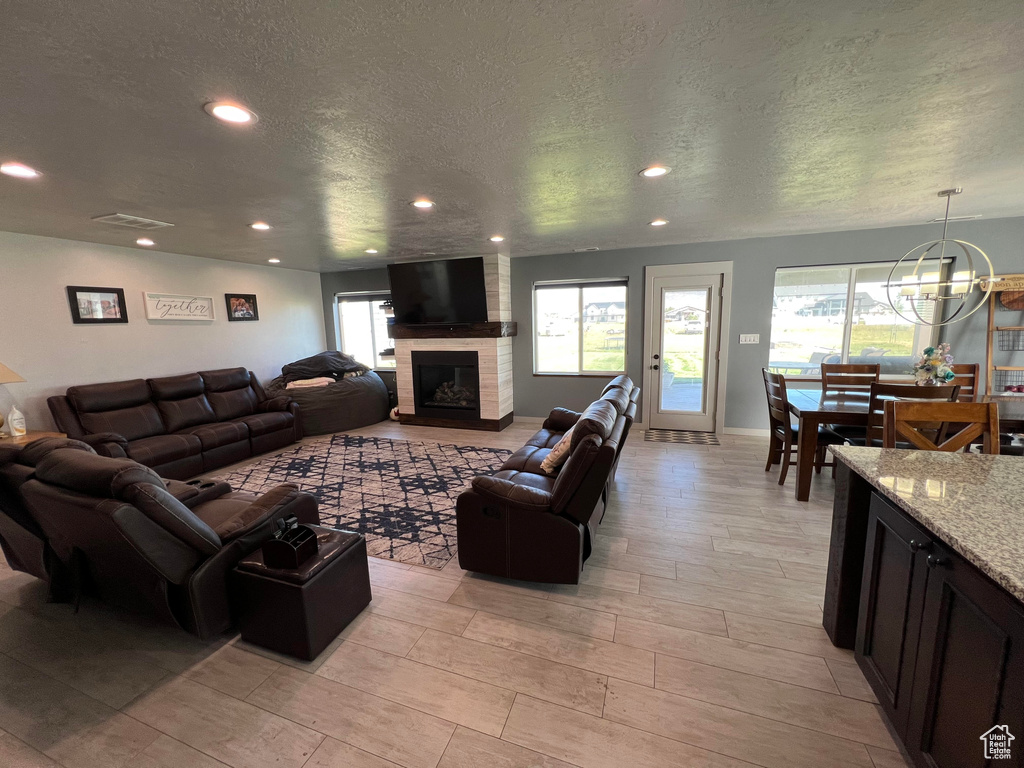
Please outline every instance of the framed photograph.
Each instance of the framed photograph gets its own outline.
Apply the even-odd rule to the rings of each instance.
[[[79,324],[128,323],[128,318],[124,290],[120,288],[66,286],[73,322]]]
[[[176,295],[153,292],[144,292],[144,301],[148,320],[210,321],[214,320],[214,301],[212,297],[207,297],[191,295]]]
[[[228,321],[257,321],[259,318],[256,294],[225,294]]]

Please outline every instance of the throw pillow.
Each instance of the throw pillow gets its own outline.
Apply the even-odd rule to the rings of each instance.
[[[555,474],[555,470],[559,467],[567,460],[570,451],[571,439],[575,425],[567,431],[556,445],[543,460],[541,464],[541,468],[544,473],[550,475]]]

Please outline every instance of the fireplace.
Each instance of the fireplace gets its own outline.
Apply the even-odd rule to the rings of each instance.
[[[480,420],[480,388],[478,364],[478,353],[474,351],[427,351],[411,351],[415,408],[415,416],[448,420]]]

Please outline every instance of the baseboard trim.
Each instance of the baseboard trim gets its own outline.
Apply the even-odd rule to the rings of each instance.
[[[769,437],[772,432],[768,429],[737,428],[726,427],[722,429],[723,434],[747,436]]]

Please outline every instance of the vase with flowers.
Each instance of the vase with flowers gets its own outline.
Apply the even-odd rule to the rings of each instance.
[[[946,385],[954,379],[955,375],[951,368],[954,360],[949,343],[942,343],[934,347],[930,346],[922,350],[921,357],[913,366],[916,386],[930,385]]]

